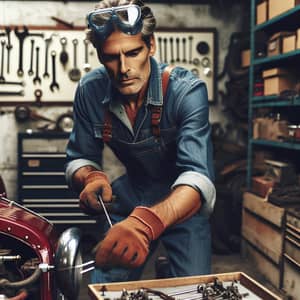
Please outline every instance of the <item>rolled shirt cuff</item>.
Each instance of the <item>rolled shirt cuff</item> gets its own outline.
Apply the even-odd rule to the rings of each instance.
[[[201,193],[204,198],[204,201],[202,201],[202,206],[200,212],[202,214],[208,216],[212,213],[216,199],[216,190],[214,185],[210,179],[206,176],[200,173],[193,171],[187,171],[183,173],[179,175],[179,176],[171,187],[173,189],[178,186],[181,185],[187,185],[192,187]]]
[[[86,166],[92,166],[98,170],[101,170],[101,166],[93,161],[85,159],[75,159],[68,163],[66,167],[65,175],[67,183],[71,189],[72,187],[72,178],[74,173],[80,168]]]

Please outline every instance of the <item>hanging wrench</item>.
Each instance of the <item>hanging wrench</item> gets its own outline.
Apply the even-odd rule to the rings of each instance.
[[[3,39],[1,42],[1,69],[0,78],[0,82],[4,82],[5,80],[3,73],[4,65],[4,54],[5,46],[5,42]]]
[[[49,78],[50,76],[48,72],[48,60],[49,46],[52,40],[52,37],[50,37],[45,39],[45,69],[43,74],[43,78]]]
[[[5,26],[5,30],[7,37],[8,42],[6,46],[7,52],[7,73],[11,72],[10,71],[10,51],[11,51],[13,47],[11,43],[10,35],[11,31],[11,28],[7,26],[6,28]]]
[[[0,85],[16,85],[25,86],[25,82],[23,81],[0,81]]]
[[[34,78],[33,77],[33,82],[35,85],[38,81],[39,84],[41,84],[41,79],[39,75],[39,47],[36,47],[36,74]]]
[[[19,41],[19,66],[17,72],[17,73],[19,77],[23,76],[24,72],[23,67],[23,46],[25,38],[29,35],[28,30],[29,29],[25,26],[24,25],[23,30],[21,33],[18,29],[18,27],[15,27],[15,34],[17,37]]]
[[[52,51],[51,53],[52,63],[52,81],[50,85],[50,89],[53,93],[55,88],[58,90],[59,89],[59,85],[56,80],[56,51]]]
[[[34,72],[33,71],[33,60],[34,50],[34,46],[35,40],[33,39],[31,39],[31,44],[30,59],[30,67],[28,71],[28,75],[31,76],[32,76]]]
[[[24,96],[24,91],[22,90],[18,91],[0,91],[0,96]]]

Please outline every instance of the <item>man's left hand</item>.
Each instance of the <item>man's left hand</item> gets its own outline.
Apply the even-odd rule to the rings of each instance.
[[[165,226],[161,219],[149,208],[140,206],[135,208],[133,212],[124,220],[112,226],[103,241],[100,242],[96,250],[96,265],[100,267],[122,266],[127,267],[134,268],[142,265],[145,261],[149,252],[149,248],[151,241],[157,239],[161,233],[165,230]]]

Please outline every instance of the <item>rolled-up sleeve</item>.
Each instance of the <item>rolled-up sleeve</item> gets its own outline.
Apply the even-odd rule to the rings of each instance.
[[[179,93],[178,101],[175,109],[176,119],[178,128],[177,145],[177,159],[176,164],[180,171],[180,174],[172,186],[172,189],[179,185],[188,185],[194,188],[200,192],[202,196],[202,203],[201,214],[209,215],[212,211],[215,203],[216,197],[215,187],[213,183],[214,178],[213,163],[213,152],[210,134],[211,130],[209,122],[209,111],[207,91],[204,83],[198,79],[192,79]]]
[[[66,150],[66,156],[65,174],[68,185],[72,188],[72,175],[80,168],[89,165],[94,167],[97,169],[101,169],[103,144],[101,137],[101,133],[97,127],[90,121],[91,111],[93,114],[93,107],[86,101],[84,101],[87,95],[84,96],[84,91],[80,84],[79,85],[76,91],[73,108],[74,126],[69,138],[68,144]]]

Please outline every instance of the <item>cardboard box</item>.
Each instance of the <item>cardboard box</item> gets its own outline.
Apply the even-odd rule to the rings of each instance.
[[[293,34],[283,37],[282,52],[282,53],[286,53],[292,51],[294,51],[296,48],[296,34],[292,33]]]
[[[275,182],[274,180],[270,178],[266,178],[263,176],[254,176],[256,177],[252,177],[252,186],[251,191],[257,195],[264,198],[265,197],[271,192],[272,188],[275,184]]]
[[[282,53],[283,53],[283,39],[292,35],[294,33],[292,32],[286,31],[282,31],[274,34],[269,38],[268,43],[268,52],[267,50],[268,56],[271,56],[278,55]]]
[[[296,45],[296,49],[300,49],[300,29],[298,29],[297,32]]]
[[[256,23],[257,25],[265,22],[268,20],[268,5],[267,1],[264,1],[256,6]]]
[[[273,68],[275,69],[271,69],[263,71],[264,85],[264,94],[265,96],[274,95],[279,95],[282,91],[292,89],[294,88],[294,80],[290,74],[286,70],[278,68]]]
[[[250,65],[251,52],[250,49],[246,49],[248,50],[243,50],[241,53],[241,66],[244,67],[249,67]]]
[[[297,5],[300,4],[300,0],[269,0],[268,10],[268,14],[269,18],[270,19],[279,15],[293,8]]]

